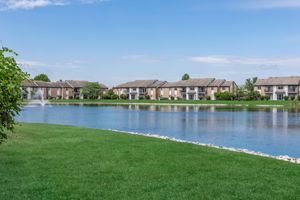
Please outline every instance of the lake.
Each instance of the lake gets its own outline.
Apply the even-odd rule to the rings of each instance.
[[[282,108],[248,108],[227,107],[205,106],[187,106],[129,105],[107,105],[99,106],[67,105],[47,105],[45,106],[25,106],[20,114],[17,118],[18,121],[27,122],[37,122],[81,126],[93,128],[110,129],[125,131],[156,134],[175,138],[185,140],[236,148],[242,148],[265,153],[276,156],[281,155],[287,155],[300,158],[300,111],[291,109],[289,110]]]

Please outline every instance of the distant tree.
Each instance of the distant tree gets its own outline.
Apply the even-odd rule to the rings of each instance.
[[[40,74],[34,77],[34,80],[39,81],[51,82],[50,81],[50,80],[48,76],[49,75],[47,75],[43,73],[41,74]]]
[[[85,98],[92,99],[97,99],[100,95],[101,87],[99,83],[93,82],[88,82],[83,86],[82,90],[82,94],[83,94]]]
[[[102,96],[103,99],[118,99],[123,97],[120,97],[116,94],[114,93],[113,89],[110,89],[106,92],[107,93]]]
[[[254,91],[254,85],[256,82],[258,78],[256,77],[252,78],[250,78],[246,79],[245,84],[245,86],[244,86],[248,93],[253,93]]]
[[[21,105],[22,101],[21,97],[22,93],[22,89],[20,87],[22,81],[28,78],[28,74],[24,73],[17,64],[14,57],[18,55],[15,52],[7,48],[3,47],[0,50],[0,143],[7,138],[7,131],[13,131],[15,123],[15,117],[21,110]]]
[[[182,80],[189,80],[190,78],[189,74],[185,73],[182,77]]]

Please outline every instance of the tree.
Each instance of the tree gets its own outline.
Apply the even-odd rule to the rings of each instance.
[[[50,80],[48,76],[49,75],[47,75],[43,73],[41,74],[40,74],[34,77],[34,80],[39,81],[51,82],[50,81]]]
[[[119,96],[118,95],[114,93],[113,89],[109,89],[106,93],[106,94],[103,95],[103,99],[119,99]]]
[[[82,93],[84,96],[85,97],[89,99],[97,99],[100,95],[101,87],[99,83],[95,82],[87,82],[82,89]]]
[[[253,93],[254,91],[254,85],[256,82],[258,78],[256,77],[252,78],[253,79],[250,78],[246,79],[245,85],[245,89],[246,89],[248,93]]]
[[[189,80],[190,78],[189,74],[185,73],[182,77],[182,80]]]
[[[14,56],[17,56],[17,53],[3,46],[0,50],[0,143],[7,138],[8,131],[13,131],[15,123],[15,117],[21,110],[21,105],[22,101],[21,96],[22,95],[21,82],[26,79],[29,78],[28,74],[24,73],[17,64],[15,60]]]

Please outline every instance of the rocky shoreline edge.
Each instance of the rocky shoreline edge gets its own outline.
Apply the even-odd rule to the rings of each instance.
[[[271,158],[297,164],[300,164],[300,158],[296,158],[285,155],[275,156],[267,154],[260,152],[253,151],[246,149],[234,148],[221,146],[210,144],[203,143],[190,141],[178,139],[172,137],[157,135],[159,134],[140,133],[136,132],[122,131],[114,129],[107,129],[107,130],[116,132],[125,133],[133,135],[136,135],[148,137],[155,138],[172,141],[181,143],[185,143],[197,145],[206,147],[210,147],[218,149],[228,150],[228,151],[244,153],[252,155],[260,156],[262,157]]]

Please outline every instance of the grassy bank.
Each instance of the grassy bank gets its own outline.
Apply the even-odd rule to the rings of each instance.
[[[88,104],[130,104],[134,103],[145,104],[175,104],[173,105],[179,104],[200,105],[215,105],[246,106],[274,106],[295,107],[300,107],[300,102],[296,101],[217,101],[197,100],[50,100],[51,103],[61,103],[59,104],[67,103],[71,103],[75,104],[79,103]]]
[[[10,199],[90,199],[297,199],[300,195],[299,185],[300,181],[300,166],[282,161],[189,144],[184,144],[163,140],[100,130],[66,126],[39,124],[22,124],[16,128],[16,134],[11,135],[8,141],[0,146],[0,200]]]

